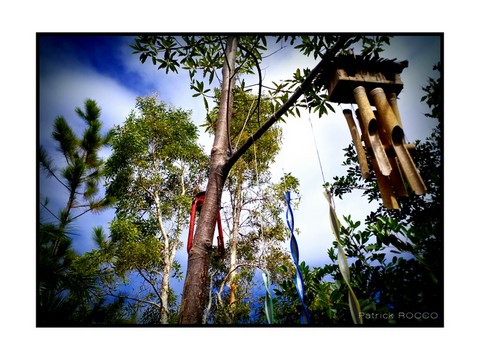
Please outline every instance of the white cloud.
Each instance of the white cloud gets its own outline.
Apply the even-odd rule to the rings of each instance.
[[[49,130],[55,117],[63,115],[66,119],[79,134],[84,125],[83,122],[73,110],[77,107],[83,108],[84,101],[89,98],[95,100],[102,110],[101,119],[104,129],[120,124],[124,121],[129,112],[134,108],[136,94],[125,88],[114,80],[87,68],[78,67],[73,70],[65,67],[57,69],[56,73],[48,74],[42,78],[40,85],[40,121],[43,130]]]
[[[121,60],[127,71],[140,77],[143,86],[146,90],[144,94],[137,94],[141,96],[150,95],[154,92],[158,93],[160,100],[182,109],[192,111],[192,121],[198,126],[204,123],[206,115],[202,97],[191,97],[195,93],[190,88],[190,79],[186,70],[179,69],[178,73],[174,73],[170,72],[166,74],[164,69],[158,69],[158,66],[153,65],[149,58],[143,65],[139,59],[139,55],[132,55],[132,49],[128,47],[121,47]],[[205,133],[201,127],[199,141],[208,151],[213,142],[212,136]]]
[[[59,169],[64,165],[62,157],[55,151],[56,145],[51,136],[53,121],[58,116],[63,116],[79,137],[82,133],[86,125],[73,110],[77,107],[83,108],[84,102],[87,98],[94,99],[102,110],[101,119],[104,131],[123,122],[130,111],[134,108],[136,94],[124,87],[115,80],[99,73],[90,68],[75,62],[56,62],[47,69],[55,71],[46,71],[41,78],[39,89],[40,93],[40,116],[39,120],[40,130],[40,143],[46,147]],[[102,225],[107,228],[107,224],[113,217],[113,210],[109,210],[99,214],[87,213],[76,220],[73,226],[75,237],[74,247],[77,251],[84,252],[92,249],[94,244],[91,238],[92,227]],[[49,208],[53,209],[54,214],[66,205],[68,194],[54,179],[44,179],[41,173],[40,189],[42,198],[47,197],[51,200]],[[101,156],[107,155],[108,151],[103,150]]]

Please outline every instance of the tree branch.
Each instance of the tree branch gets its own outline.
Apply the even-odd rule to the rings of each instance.
[[[229,271],[225,276],[220,287],[221,291],[219,291],[219,293],[223,292],[223,288],[224,288],[231,274],[241,267],[248,267],[257,268],[263,271],[265,271],[264,270],[260,263],[237,263],[233,268],[229,270]]]
[[[118,298],[132,300],[137,302],[142,303],[148,304],[156,307],[160,309],[161,309],[161,305],[152,301],[147,300],[129,296],[127,295],[118,295],[110,292],[108,295]]]
[[[70,222],[91,211],[98,210],[105,206],[101,204],[107,200],[106,196],[95,203],[87,205],[73,205],[69,208],[74,209],[76,209],[82,207],[88,207],[87,209],[80,213],[69,219],[69,223]]]
[[[53,177],[70,192],[70,188],[63,182],[60,179],[56,174],[54,169],[51,163],[52,162],[47,153],[45,149],[41,146],[40,148],[39,155],[39,163],[42,168],[50,174],[46,176],[51,176]]]
[[[326,68],[337,53],[339,51],[345,46],[350,37],[345,35],[342,35],[335,45],[325,53],[322,59],[310,73],[291,96],[280,109],[276,112],[258,129],[256,133],[249,137],[245,143],[230,157],[225,166],[227,173],[238,160],[253,144],[257,140],[272,126],[287,112],[304,93],[307,88],[317,79]]]
[[[141,268],[137,267],[136,268],[136,269],[140,276],[148,283],[149,283],[156,295],[157,295],[158,299],[161,299],[160,293],[158,292],[154,282],[147,278],[143,273]]]
[[[60,221],[59,217],[56,216],[46,205],[41,202],[40,201],[40,205],[47,211],[56,219],[59,221]]]

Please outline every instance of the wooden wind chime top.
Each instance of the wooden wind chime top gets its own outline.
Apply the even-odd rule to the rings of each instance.
[[[328,91],[330,102],[350,104],[356,102],[352,90],[358,86],[363,86],[367,93],[377,87],[382,87],[386,93],[394,92],[398,95],[402,90],[404,85],[400,77],[401,72],[408,66],[408,61],[397,62],[396,59],[387,59],[375,57],[365,57],[352,54],[337,56],[324,73],[324,76],[316,81],[317,83],[322,82]]]
[[[354,143],[363,179],[369,178],[371,166],[376,178],[384,206],[389,209],[400,209],[397,197],[405,197],[412,191],[419,196],[426,192],[426,187],[414,163],[410,153],[415,147],[406,143],[403,128],[397,103],[397,97],[404,87],[399,74],[409,65],[407,61],[398,62],[394,60],[366,57],[349,54],[339,56],[334,59],[321,78],[316,79],[314,83],[327,89],[330,101],[338,103],[357,104],[356,116],[361,132],[361,137],[350,110],[343,110]]]

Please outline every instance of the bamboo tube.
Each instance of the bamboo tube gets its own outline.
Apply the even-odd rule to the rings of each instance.
[[[393,145],[394,139],[393,141],[394,136],[396,141],[402,142],[404,137],[402,126],[390,105],[387,100],[386,96],[382,88],[374,88],[370,93],[376,108],[379,119],[380,124],[385,130],[386,134],[388,138],[388,142]]]
[[[371,160],[376,178],[377,178],[377,183],[382,200],[384,206],[388,209],[398,209],[400,208],[391,186],[389,178],[381,173],[377,160],[372,156]],[[356,114],[359,121],[360,126],[362,133],[365,133],[364,122],[362,121],[360,112],[357,108]],[[371,149],[371,145],[369,137],[364,137],[365,144],[367,149]]]
[[[390,105],[382,88],[375,88],[370,93],[378,112],[380,121],[385,128],[387,135],[398,158],[402,169],[409,183],[413,190],[417,195],[423,195],[426,191],[426,187],[410,155],[405,143],[404,134],[401,124]]]
[[[380,193],[384,206],[388,209],[400,209],[399,205],[392,188],[390,181],[388,177],[383,175],[380,170],[376,159],[372,159],[372,164],[377,178],[377,182]]]
[[[366,133],[365,126],[363,121],[361,117],[360,109],[358,108],[355,112],[362,134]],[[364,139],[363,139],[368,150],[371,150],[371,144],[370,139],[368,136],[364,136]]]
[[[378,132],[386,153],[389,158],[393,156],[394,157],[395,155],[391,141],[391,138],[388,136],[384,126],[383,126],[382,122],[377,122],[378,126]],[[413,143],[406,143],[405,146],[409,152],[411,152],[416,149],[416,145]],[[378,115],[378,111],[374,110],[374,114],[377,119],[380,119],[380,116]]]
[[[370,177],[367,159],[358,131],[357,127],[353,118],[351,110],[346,109],[342,111],[346,119],[352,138],[357,154],[358,161],[359,163],[362,176],[364,179],[368,179]]]
[[[377,129],[377,122],[372,110],[364,87],[358,86],[353,91],[355,99],[360,111],[360,117],[366,131],[361,130],[365,138],[368,137],[370,142],[373,153],[378,162],[379,168],[383,175],[388,176],[392,170],[386,154],[381,142]]]
[[[392,166],[392,171],[390,175],[390,179],[391,183],[396,195],[400,197],[407,197],[408,195],[407,188],[406,190],[404,178],[402,174],[401,168],[397,157],[393,157],[395,158],[389,158],[389,160]]]
[[[408,196],[401,170],[399,166],[398,160],[391,144],[387,135],[385,128],[381,122],[378,122],[378,128],[379,136],[381,140],[388,157],[388,159],[392,168],[392,172],[390,174],[390,181],[397,196]],[[374,111],[376,118],[380,118],[377,111]]]
[[[398,123],[402,128],[403,130],[403,127],[398,107],[396,94],[392,92],[393,93],[389,93],[387,98],[389,103],[397,118],[398,122]],[[391,142],[390,139],[387,146],[384,142],[385,152],[386,150],[388,156],[389,154],[390,156],[389,151],[393,151]],[[383,143],[384,139],[382,137],[382,136],[386,136],[386,132],[380,121],[379,126],[382,129],[382,133],[379,129],[380,137]],[[417,146],[413,143],[406,143],[406,147],[409,152],[413,151],[416,147]],[[374,110],[375,117],[379,119],[378,112]]]
[[[392,155],[388,153],[388,151],[391,147],[391,141],[390,141],[386,131],[385,126],[383,126],[382,122],[378,121],[377,124],[377,129],[379,136],[380,139],[388,156]],[[377,110],[374,110],[373,112],[376,119],[380,119],[379,115]]]
[[[387,100],[391,107],[397,118],[398,123],[403,129],[403,126],[398,106],[397,99],[397,95],[394,91],[387,94]],[[401,183],[399,182],[397,186],[394,182],[392,178],[392,183],[398,196],[407,196],[405,185],[403,179],[401,179]],[[405,144],[406,149],[411,156],[411,151],[415,149],[415,143]],[[399,167],[400,165],[397,158],[397,171],[399,171],[400,178],[402,178],[402,174]]]
[[[422,195],[426,193],[427,189],[409,153],[408,150],[404,144],[394,144],[394,150],[396,153],[400,163],[402,169],[409,183],[416,195]]]
[[[402,126],[402,123],[400,114],[397,101],[397,94],[393,92],[389,93],[388,92],[387,98],[389,103],[397,118],[399,125]]]

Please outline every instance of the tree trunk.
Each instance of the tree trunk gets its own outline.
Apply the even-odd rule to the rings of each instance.
[[[231,116],[233,99],[233,92],[235,80],[235,68],[237,45],[237,37],[228,37],[222,74],[223,78],[219,110],[216,125],[214,142],[211,153],[208,182],[205,196],[205,200],[200,213],[192,247],[189,254],[179,319],[179,324],[201,324],[206,300],[208,277],[208,271],[212,247],[212,242],[216,225],[218,212],[220,208],[222,192],[225,180],[228,173],[225,166],[228,159],[227,153],[229,141],[228,137],[229,129],[229,120]]]
[[[169,258],[165,263],[163,270],[163,274],[160,291],[161,308],[160,311],[160,324],[168,324],[168,299],[170,276],[171,266]]]
[[[165,230],[162,218],[160,207],[160,199],[158,194],[155,190],[154,199],[156,207],[156,216],[159,228],[163,238],[164,243],[163,256],[164,261],[163,272],[160,289],[160,299],[161,303],[160,312],[160,324],[168,324],[168,296],[170,285],[170,274],[173,261],[170,242],[169,237]]]
[[[335,45],[326,52],[319,63],[310,73],[285,103],[234,153],[227,157],[229,124],[232,108],[237,42],[237,37],[229,37],[225,54],[225,60],[222,73],[223,79],[219,111],[215,131],[215,137],[210,160],[210,170],[204,204],[201,211],[192,247],[189,254],[187,272],[185,281],[179,320],[179,324],[201,324],[206,300],[206,288],[208,284],[208,271],[213,237],[220,205],[223,186],[228,173],[237,160],[274,124],[290,109],[312,83],[322,81],[322,73],[339,50],[348,45],[349,35],[342,35]]]

